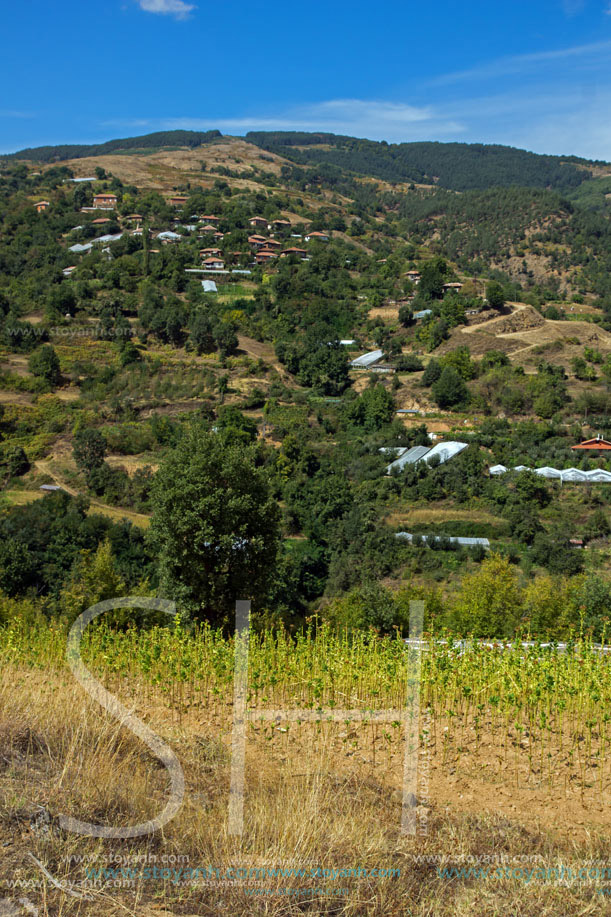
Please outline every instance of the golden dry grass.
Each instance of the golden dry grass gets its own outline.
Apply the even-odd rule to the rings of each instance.
[[[65,161],[65,165],[72,169],[77,176],[91,176],[97,167],[102,167],[128,184],[136,184],[139,188],[159,190],[163,193],[170,193],[177,186],[189,181],[195,186],[211,187],[218,176],[209,170],[218,166],[223,166],[237,173],[250,171],[253,167],[261,169],[265,172],[279,174],[281,166],[287,161],[281,157],[261,150],[240,138],[224,137],[221,141],[191,149],[163,150],[156,152],[124,155],[116,153]],[[237,187],[260,188],[258,184],[247,179],[229,177],[226,181]],[[206,164],[206,171],[202,171],[201,163]]]
[[[488,523],[496,526],[503,520],[484,510],[463,509],[441,506],[429,506],[427,507],[410,507],[403,510],[398,508],[385,518],[388,525],[395,526],[408,522],[417,523],[438,523],[454,521],[462,521],[474,523]]]
[[[599,893],[601,882],[526,881],[522,873],[452,878],[437,871],[442,867],[555,868],[608,858],[606,834],[592,829],[573,839],[523,825],[518,818],[489,812],[476,798],[469,812],[462,807],[458,789],[449,788],[449,801],[430,800],[427,835],[414,838],[400,834],[398,793],[355,757],[350,771],[330,752],[325,730],[292,755],[281,739],[272,754],[264,735],[248,740],[244,835],[229,834],[227,812],[231,710],[215,719],[200,712],[188,713],[179,722],[159,694],[144,701],[125,683],[120,696],[177,752],[185,773],[187,790],[182,811],[160,833],[131,841],[100,840],[67,833],[58,827],[57,815],[65,814],[102,824],[129,825],[157,815],[167,800],[166,772],[138,740],[89,700],[66,672],[36,672],[7,666],[0,676],[0,894],[17,901],[9,881],[35,882],[26,892],[43,917],[189,915],[340,915],[473,917],[517,915],[590,915],[611,913],[609,901]],[[146,879],[140,873],[121,887],[99,885],[86,889],[92,900],[85,902],[50,884],[29,856],[33,854],[60,883],[81,894],[86,867],[128,866],[178,864],[182,867],[331,869],[400,870],[394,877],[348,876],[343,878],[259,877],[194,886],[161,877]]]

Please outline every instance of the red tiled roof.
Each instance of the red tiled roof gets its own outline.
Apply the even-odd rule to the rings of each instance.
[[[600,450],[604,451],[611,450],[611,442],[605,440],[601,437],[595,438],[583,441],[579,444],[570,447],[574,450]]]

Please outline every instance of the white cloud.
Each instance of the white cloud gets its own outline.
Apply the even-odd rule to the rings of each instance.
[[[565,15],[570,18],[575,16],[582,12],[586,4],[586,0],[562,0],[562,4]]]
[[[14,110],[0,110],[0,117],[5,118],[28,119],[34,118],[35,116],[33,113],[29,112]]]
[[[321,131],[392,142],[405,142],[423,140],[454,141],[504,144],[550,154],[573,154],[611,161],[611,126],[607,114],[611,107],[611,89],[574,86],[569,89],[550,80],[536,86],[530,84],[501,93],[473,95],[422,106],[383,100],[334,99],[306,104],[288,109],[241,113],[233,117],[208,117],[178,116],[155,119],[106,122],[103,127],[125,137],[130,129],[134,132],[177,129],[198,130],[220,129],[224,134],[241,135],[249,131],[301,130],[314,132]]]
[[[611,51],[611,40],[598,42],[561,49],[504,57],[470,69],[441,75],[430,81],[430,85],[439,85],[450,84],[470,80],[489,79],[505,75],[522,74],[526,68],[571,59],[585,58],[590,68],[596,61],[595,54],[601,52],[600,63],[604,65],[608,64],[607,52]]]
[[[136,0],[142,10],[156,14],[169,15],[173,16],[178,19],[186,19],[189,15],[197,6],[184,2],[184,0]]]
[[[432,106],[417,107],[406,103],[352,99],[337,99],[303,105],[275,113],[246,115],[234,118],[203,119],[190,117],[179,117],[164,119],[158,126],[163,129],[179,129],[206,130],[216,128],[227,133],[243,133],[254,130],[288,130],[321,131],[393,142],[427,139],[433,135],[451,138],[464,132],[464,125],[452,117],[441,116]]]

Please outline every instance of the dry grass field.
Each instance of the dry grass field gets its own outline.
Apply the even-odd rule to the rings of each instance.
[[[177,717],[160,695],[145,701],[124,685],[123,698],[177,752],[186,776],[186,797],[179,815],[157,834],[134,840],[104,840],[70,834],[59,827],[57,817],[63,813],[102,824],[127,825],[155,817],[165,805],[167,789],[164,769],[128,731],[101,712],[66,675],[4,668],[0,684],[0,891],[17,882],[17,891],[4,892],[10,901],[27,895],[42,917],[79,915],[151,917],[165,915],[380,915],[449,915],[477,917],[492,915],[589,915],[611,913],[598,881],[544,881],[542,870],[581,869],[608,858],[608,812],[573,793],[559,792],[554,796],[528,788],[517,791],[508,775],[503,790],[484,766],[496,755],[490,741],[468,770],[457,768],[455,759],[433,762],[429,802],[419,808],[426,818],[426,835],[411,837],[400,833],[400,796],[397,787],[402,761],[347,752],[341,726],[325,727],[289,747],[277,731],[273,740],[261,728],[248,737],[246,762],[245,823],[242,837],[229,834],[227,808],[229,779],[230,713],[215,716],[199,710]],[[220,876],[194,882],[182,878],[185,869],[217,868]],[[253,871],[250,878],[227,878],[227,868]],[[92,879],[98,870],[115,868],[117,877]],[[44,875],[32,856],[47,869],[57,885]],[[157,876],[147,876],[143,869],[157,866]],[[341,876],[340,870],[361,870],[360,874]],[[452,869],[471,870],[460,878]]]
[[[441,686],[427,680],[420,720],[420,779],[414,805],[417,833],[400,831],[405,738],[401,724],[305,722],[279,723],[255,717],[247,724],[243,832],[236,832],[229,819],[233,702],[232,680],[221,663],[183,678],[178,667],[197,663],[187,638],[161,638],[159,658],[147,660],[146,641],[124,643],[103,637],[85,655],[108,690],[172,749],[185,773],[185,793],[179,813],[156,832],[129,839],[84,836],[62,827],[61,815],[103,826],[126,827],[158,817],[168,800],[168,772],[135,735],[88,696],[61,661],[64,638],[59,630],[38,641],[34,652],[19,631],[9,629],[5,636],[13,643],[12,660],[4,647],[0,690],[0,902],[27,897],[41,917],[82,915],[143,917],[213,915],[373,915],[377,917],[465,917],[610,914],[611,867],[608,850],[610,789],[609,764],[600,731],[583,735],[578,705],[546,732],[534,720],[528,729],[478,705],[478,678],[473,699],[441,704]],[[299,697],[317,696],[317,677],[303,669],[308,688],[295,682],[295,658],[284,659],[281,642],[264,650],[277,663],[277,686],[266,688],[261,650],[251,659],[248,706],[286,709]],[[365,674],[355,693],[368,710],[379,705]],[[206,643],[201,652],[223,656],[228,650],[222,643]],[[343,675],[331,689],[342,703]],[[381,696],[399,698],[390,681]]]
[[[141,188],[169,192],[187,180],[204,187],[211,187],[217,175],[209,172],[211,168],[222,166],[237,172],[249,172],[253,167],[279,175],[281,165],[286,162],[282,157],[262,151],[240,138],[225,137],[220,141],[192,149],[163,150],[158,152],[131,154],[111,154],[67,160],[64,164],[73,170],[76,177],[93,175],[97,166],[102,167],[118,177],[126,184],[134,184]],[[228,178],[229,182],[237,186],[258,188],[256,184],[244,179]],[[206,164],[206,170],[202,173],[202,163]]]

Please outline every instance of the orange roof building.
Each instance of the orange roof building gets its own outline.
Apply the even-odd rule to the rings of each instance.
[[[275,251],[265,250],[261,250],[256,253],[255,257],[256,263],[265,263],[277,257],[277,253]]]
[[[96,209],[114,209],[117,203],[117,197],[115,194],[107,193],[101,193],[94,196],[93,201],[93,207]]]
[[[280,257],[287,257],[293,255],[299,256],[303,258],[307,256],[307,251],[305,250],[293,247],[286,249],[281,252]]]
[[[611,443],[599,435],[597,437],[583,441],[579,444],[572,446],[572,450],[577,450],[586,451],[590,450],[597,451],[611,451]]]

